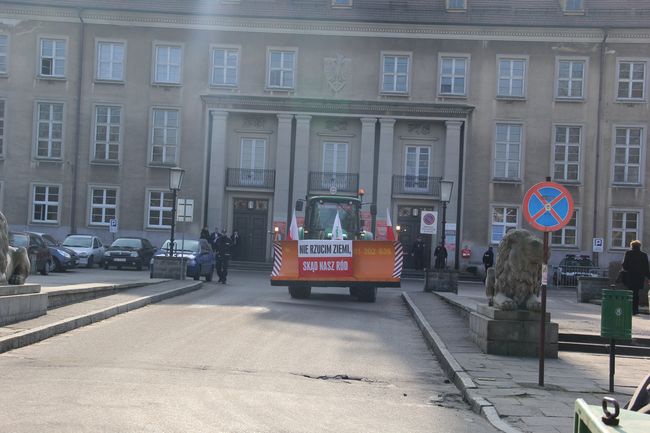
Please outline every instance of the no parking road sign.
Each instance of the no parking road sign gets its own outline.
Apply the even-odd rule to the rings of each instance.
[[[529,189],[524,197],[523,206],[523,212],[526,219],[534,228],[544,232],[550,232],[558,230],[565,226],[571,219],[573,214],[574,204],[571,196],[567,189],[561,185],[556,183],[547,181],[538,183]]]

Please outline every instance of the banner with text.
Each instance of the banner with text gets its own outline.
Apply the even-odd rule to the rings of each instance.
[[[300,240],[298,243],[298,255],[299,275],[313,277],[326,277],[349,276],[353,275],[352,263],[353,249],[351,240]]]

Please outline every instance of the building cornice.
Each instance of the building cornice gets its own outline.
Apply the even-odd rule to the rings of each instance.
[[[394,23],[378,23],[254,18],[207,15],[206,16],[85,9],[80,11],[72,8],[5,5],[0,5],[0,19],[56,21],[63,22],[80,22],[80,15],[87,24],[189,29],[198,30],[267,33],[315,35],[329,35],[359,37],[385,37],[408,39],[480,40],[534,42],[562,42],[595,43],[601,42],[604,36],[604,30],[597,28],[575,28],[483,26]],[[614,43],[648,43],[650,39],[650,29],[611,29],[609,33],[608,41]]]
[[[465,119],[475,107],[469,105],[461,104],[445,104],[381,101],[341,100],[301,98],[288,98],[267,96],[213,95],[201,95],[202,100],[209,110],[237,111],[269,113],[313,114],[364,117],[418,118],[422,119],[443,118],[452,118]]]

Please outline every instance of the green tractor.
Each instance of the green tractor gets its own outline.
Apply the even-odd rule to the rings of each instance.
[[[357,197],[349,196],[326,195],[309,197],[305,200],[299,200],[296,204],[296,210],[302,211],[303,203],[306,203],[304,225],[299,228],[299,239],[326,240],[332,238],[332,231],[337,212],[341,223],[344,240],[373,240],[373,232],[363,230],[364,222],[361,218],[362,194]],[[376,215],[376,207],[371,204],[370,209],[372,215]]]

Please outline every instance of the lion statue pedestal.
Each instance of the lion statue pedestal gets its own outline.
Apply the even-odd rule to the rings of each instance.
[[[39,284],[25,284],[25,280],[29,274],[30,264],[25,248],[14,248],[9,245],[7,220],[0,211],[0,327],[21,321],[31,319],[46,314],[48,303],[48,294],[42,292]]]
[[[470,316],[470,337],[485,353],[512,356],[539,356],[540,306],[539,293],[541,285],[541,267],[543,260],[543,246],[541,241],[526,230],[512,230],[505,235],[498,247],[496,265],[488,270],[486,282],[486,291],[489,305],[480,305]],[[550,313],[546,313],[545,357],[558,358],[558,324],[550,322]]]

